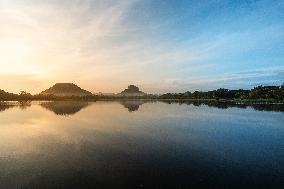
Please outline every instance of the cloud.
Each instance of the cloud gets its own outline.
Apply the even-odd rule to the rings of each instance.
[[[188,90],[192,91],[197,90],[212,90],[218,88],[227,88],[231,89],[246,88],[251,88],[260,85],[282,85],[284,82],[284,66],[281,67],[273,67],[257,69],[249,70],[241,72],[229,73],[220,74],[215,76],[203,76],[191,78],[183,79],[185,78],[175,78],[167,80],[166,86],[172,86],[166,89],[173,92],[178,88],[181,93]]]
[[[183,90],[188,86],[196,86],[201,84],[203,80],[202,88],[210,88],[214,84],[206,86],[206,82],[215,81],[216,86],[223,82],[217,81],[215,77],[226,79],[232,77],[236,80],[237,76],[229,73],[261,67],[267,68],[283,64],[281,55],[280,44],[283,40],[283,24],[274,21],[268,24],[266,18],[262,14],[265,2],[253,4],[249,11],[240,9],[244,16],[240,17],[233,12],[229,14],[223,10],[217,11],[218,4],[191,3],[187,4],[177,3],[174,7],[169,7],[170,3],[166,2],[160,7],[154,1],[128,0],[121,1],[109,0],[105,1],[97,0],[64,0],[60,1],[52,0],[43,1],[31,0],[0,0],[0,22],[1,26],[0,35],[0,75],[4,78],[11,78],[6,75],[16,76],[11,85],[2,83],[1,88],[17,91],[17,83],[21,82],[26,90],[36,93],[44,89],[46,85],[50,85],[56,82],[74,82],[83,87],[94,92],[118,92],[131,83],[136,83],[150,92],[161,92],[169,89],[176,90]],[[269,16],[278,15],[277,6],[273,6],[267,9]],[[44,84],[41,88],[32,87],[32,82]],[[273,60],[270,66],[266,62],[268,57]],[[266,51],[275,54],[263,56]],[[257,82],[256,77],[248,82]],[[223,77],[223,71],[229,74]],[[28,75],[34,79],[28,79],[25,75]],[[247,27],[253,21],[257,22]],[[259,14],[263,20],[259,21]],[[231,20],[223,15],[228,15]],[[259,57],[263,58],[258,63]],[[209,15],[203,15],[205,11]],[[262,79],[266,76],[262,73]],[[271,77],[267,75],[267,80]]]

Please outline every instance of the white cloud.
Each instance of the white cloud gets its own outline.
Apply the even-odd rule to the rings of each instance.
[[[0,0],[0,73],[3,79],[4,75],[14,75],[14,85],[2,83],[1,88],[18,91],[16,83],[20,83],[33,93],[42,91],[46,85],[50,85],[56,82],[74,82],[85,88],[94,92],[118,92],[132,82],[138,84],[152,92],[163,91],[169,89],[176,89],[183,90],[188,82],[198,84],[204,80],[197,75],[199,71],[207,69],[208,73],[204,83],[208,81],[214,81],[214,74],[210,73],[215,65],[221,67],[227,65],[221,65],[213,60],[229,54],[244,53],[257,47],[259,43],[257,39],[264,35],[277,39],[282,36],[281,27],[273,26],[260,31],[224,32],[214,34],[205,32],[197,34],[193,37],[180,35],[176,37],[168,36],[167,32],[171,30],[171,26],[177,18],[172,17],[171,21],[160,19],[159,22],[151,21],[148,25],[135,23],[129,17],[133,12],[142,10],[132,9],[142,0],[125,0],[121,1],[111,0],[107,1],[97,0],[64,0],[60,1],[54,0],[41,1],[35,0]],[[38,82],[43,84],[41,89],[32,86]],[[202,6],[198,5],[198,9],[189,13],[194,16]],[[208,40],[204,40],[204,35],[209,35]],[[24,75],[34,78],[26,80]]]

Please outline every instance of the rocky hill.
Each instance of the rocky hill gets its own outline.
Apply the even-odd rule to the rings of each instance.
[[[46,95],[63,96],[85,96],[92,95],[92,93],[86,90],[82,89],[76,85],[72,83],[56,83],[55,85],[48,89],[40,93],[42,95]]]
[[[141,91],[140,91],[138,87],[134,85],[129,85],[128,88],[121,92],[119,95],[126,96],[141,96],[145,95],[145,93]]]

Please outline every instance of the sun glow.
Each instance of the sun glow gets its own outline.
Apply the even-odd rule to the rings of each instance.
[[[0,60],[1,68],[0,72],[17,74],[20,72],[25,71],[31,68],[32,66],[30,59],[33,53],[33,51],[32,46],[28,45],[26,42],[19,40],[9,39],[5,39],[0,41]]]
[[[19,92],[18,84],[31,93],[41,92],[44,88],[58,82],[74,82],[83,87],[95,92],[119,92],[131,83],[136,84],[150,92],[156,93],[171,92],[224,87],[249,88],[253,85],[261,83],[278,85],[283,83],[283,54],[281,50],[283,45],[283,20],[281,12],[283,4],[272,6],[268,3],[254,2],[253,9],[249,8],[242,4],[227,16],[226,2],[213,3],[213,7],[204,4],[198,5],[190,1],[180,2],[173,6],[165,1],[164,8],[155,5],[156,1],[131,0],[117,1],[82,1],[64,0],[60,1],[16,0],[0,0],[0,88],[12,92]],[[253,77],[246,72],[257,73]],[[237,9],[242,10],[242,16],[239,15]],[[267,73],[261,70],[275,70]],[[212,22],[208,22],[207,18],[212,18]],[[216,7],[223,7],[218,12]]]

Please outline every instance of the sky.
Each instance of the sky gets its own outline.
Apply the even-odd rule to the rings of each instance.
[[[58,82],[72,82],[87,90],[95,93],[99,92],[114,93],[120,92],[130,84],[135,84],[143,91],[149,93],[182,92],[199,90],[203,91],[221,88],[237,89],[242,88],[251,88],[257,85],[281,85],[284,81],[284,0],[261,0],[257,1],[249,0],[207,0],[119,0],[0,0],[0,89],[17,93],[23,90],[36,94]]]

